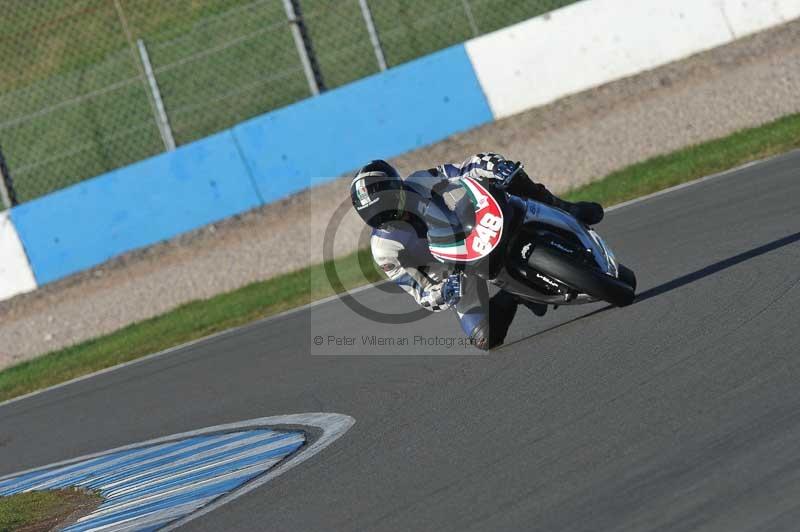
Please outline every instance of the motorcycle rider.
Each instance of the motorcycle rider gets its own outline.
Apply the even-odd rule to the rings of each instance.
[[[362,167],[351,182],[350,193],[353,206],[364,221],[372,227],[371,248],[374,260],[385,274],[414,298],[420,306],[434,312],[454,309],[462,329],[476,347],[487,350],[502,344],[520,302],[538,316],[544,316],[547,305],[521,300],[502,290],[490,298],[486,281],[476,276],[466,276],[456,272],[455,266],[437,261],[428,250],[427,227],[419,214],[439,185],[455,179],[468,178],[479,180],[503,180],[516,171],[513,179],[506,189],[508,193],[548,204],[566,211],[588,225],[598,224],[603,218],[603,209],[599,204],[586,202],[570,203],[551,194],[544,185],[533,182],[518,165],[494,153],[483,153],[472,156],[460,164],[443,164],[434,168],[415,172],[405,179],[386,161],[375,160]]]

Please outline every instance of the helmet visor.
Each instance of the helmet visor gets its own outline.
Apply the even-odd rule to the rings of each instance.
[[[351,190],[351,197],[354,207],[366,223],[374,227],[389,221],[399,219],[402,215],[406,202],[406,191],[402,180],[392,177],[368,175],[357,177],[354,181]]]

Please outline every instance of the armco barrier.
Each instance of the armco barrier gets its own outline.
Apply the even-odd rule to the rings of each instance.
[[[101,176],[12,209],[10,214],[40,285],[100,263],[125,251],[145,246],[279,198],[348,171],[375,157],[389,158],[490,121],[538,106],[571,94],[674,61],[749,34],[800,17],[800,0],[587,0],[417,60],[240,124],[232,129],[156,157]],[[30,286],[30,280],[0,271],[0,299]],[[5,247],[0,253],[5,265]]]

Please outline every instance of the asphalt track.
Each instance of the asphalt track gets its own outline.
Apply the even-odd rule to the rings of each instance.
[[[626,309],[608,309],[603,305],[559,309],[540,320],[521,310],[506,346],[485,356],[457,348],[420,349],[399,346],[316,349],[311,340],[316,334],[458,337],[454,316],[444,313],[409,325],[371,324],[336,301],[243,328],[121,369],[0,406],[0,475],[173,433],[264,416],[308,412],[337,412],[355,417],[356,425],[330,447],[285,475],[186,525],[185,530],[698,530],[797,530],[800,518],[800,154],[796,152],[612,211],[599,228],[621,259],[640,274],[640,301]],[[362,302],[394,312],[413,309],[407,299],[371,289],[357,295]]]

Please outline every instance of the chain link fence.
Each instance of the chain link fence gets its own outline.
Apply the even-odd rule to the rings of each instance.
[[[221,130],[247,119],[315,94],[336,87],[468,39],[575,2],[571,0],[169,0],[0,0],[0,55],[3,67],[0,83],[0,164],[2,197],[22,202],[172,148],[167,135],[179,146]]]

